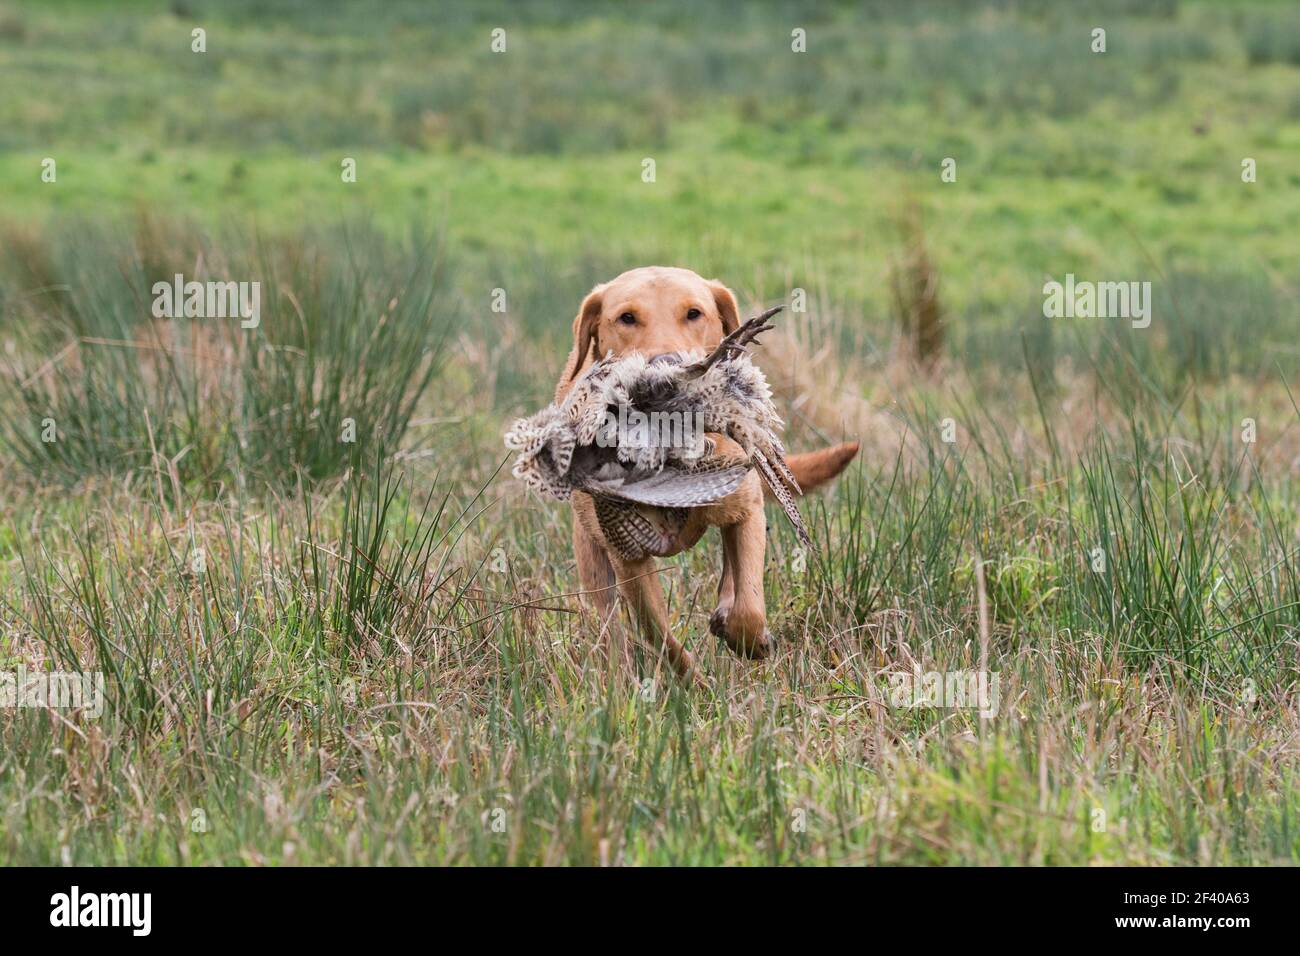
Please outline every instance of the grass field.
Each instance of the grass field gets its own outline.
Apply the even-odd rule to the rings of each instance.
[[[1300,15],[1289,3],[1104,2],[788,4],[384,3],[141,2],[108,4],[0,3],[0,670],[102,672],[104,711],[0,707],[0,862],[103,864],[1293,864],[1300,856],[1297,666],[1300,662],[1300,310]],[[531,498],[510,478],[502,431],[550,398],[582,294],[629,266],[681,264],[733,286],[745,310],[801,297],[760,352],[798,451],[852,437],[864,446],[852,473],[803,508],[818,549],[805,555],[776,511],[769,516],[768,608],[781,650],[762,664],[736,660],[707,633],[719,566],[716,535],[662,571],[678,632],[700,659],[707,687],[682,689],[649,653],[615,667],[576,593],[567,507]],[[261,281],[261,323],[151,316],[152,283],[174,276]],[[1043,284],[1066,277],[1152,283],[1152,320],[1043,318]],[[897,704],[891,675],[997,673],[997,712]],[[943,345],[917,362],[918,289],[930,290]]]

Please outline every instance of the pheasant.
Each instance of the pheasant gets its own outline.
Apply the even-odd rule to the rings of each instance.
[[[505,447],[519,454],[511,473],[539,492],[564,501],[576,489],[592,494],[600,527],[611,546],[629,560],[654,552],[666,533],[662,527],[680,524],[689,508],[710,504],[736,491],[751,467],[755,468],[791,522],[800,541],[810,548],[811,540],[793,500],[800,487],[787,465],[779,434],[783,427],[764,376],[748,355],[747,345],[773,326],[766,321],[782,309],[780,305],[751,318],[732,332],[709,355],[662,356],[649,360],[639,355],[598,360],[578,379],[563,401],[515,422],[505,436]],[[727,435],[745,451],[746,458],[720,456],[706,431]]]

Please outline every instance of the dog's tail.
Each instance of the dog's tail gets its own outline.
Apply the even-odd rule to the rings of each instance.
[[[825,484],[842,472],[859,451],[859,442],[849,442],[811,452],[792,455],[787,458],[788,465],[804,494]],[[770,498],[772,493],[765,487],[765,495]]]

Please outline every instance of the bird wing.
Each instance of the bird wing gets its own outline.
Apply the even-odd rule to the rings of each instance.
[[[681,469],[670,466],[651,476],[606,480],[588,480],[583,490],[609,497],[640,504],[669,508],[686,508],[707,505],[733,492],[740,485],[748,471],[747,464],[722,462],[689,469]]]

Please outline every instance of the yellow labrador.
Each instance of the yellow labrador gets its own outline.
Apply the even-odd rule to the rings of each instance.
[[[630,270],[592,290],[584,300],[573,323],[574,345],[554,396],[561,401],[583,369],[611,352],[615,357],[638,353],[650,359],[698,350],[708,353],[741,323],[734,294],[725,286],[682,268],[647,267]],[[695,545],[710,525],[722,529],[723,557],[718,604],[710,619],[710,629],[736,653],[753,659],[766,656],[774,643],[767,629],[763,582],[766,530],[763,489],[758,474],[751,471],[734,492],[710,505],[691,509],[669,537],[671,543],[657,554],[671,556]],[[575,558],[582,587],[603,617],[608,618],[618,590],[631,606],[641,631],[661,649],[678,675],[688,679],[694,671],[693,657],[670,632],[668,612],[653,556],[634,561],[625,560],[605,542],[590,494],[573,493]],[[839,474],[858,452],[858,443],[847,443],[788,458],[788,464],[803,491],[813,490]],[[711,433],[718,454],[746,461],[746,453],[727,436]]]

